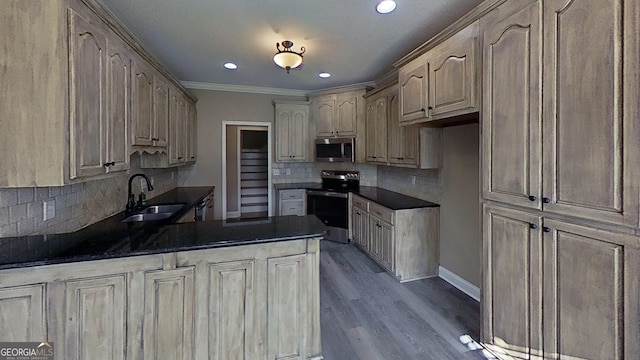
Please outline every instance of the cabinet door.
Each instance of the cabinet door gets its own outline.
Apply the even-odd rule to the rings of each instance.
[[[290,132],[289,125],[291,122],[291,111],[287,109],[276,109],[276,119],[275,123],[276,133],[276,157],[277,161],[282,162],[291,161],[290,154],[290,149],[291,145],[289,141],[289,134]]]
[[[358,246],[365,251],[369,251],[368,221],[368,215],[366,211],[357,207],[352,207],[352,241]]]
[[[220,263],[209,265],[208,304],[209,319],[208,324],[209,359],[216,360],[239,359],[254,359],[259,357],[255,352],[257,347],[256,340],[256,335],[258,331],[255,312],[256,302],[254,290],[256,286],[255,281],[255,260]]]
[[[292,160],[297,161],[308,161],[308,139],[307,135],[308,129],[308,114],[306,109],[293,109],[291,119],[289,125],[289,141],[290,145],[289,149]]]
[[[132,88],[132,126],[133,130],[132,141],[132,145],[145,146],[153,145],[154,131],[154,112],[156,108],[154,105],[154,81],[152,73],[146,66],[140,58],[133,61]],[[166,104],[168,110],[168,99]]]
[[[544,206],[545,211],[570,214],[575,216],[638,227],[638,154],[639,148],[638,123],[639,95],[638,91],[639,55],[637,38],[640,4],[636,1],[612,0],[592,0],[578,1],[553,0],[544,2],[544,75],[544,191],[543,196],[549,200]]]
[[[335,135],[339,137],[355,137],[357,134],[357,126],[358,104],[358,96],[354,96],[350,94],[346,94],[342,95],[338,95],[336,101],[337,117],[335,123]]]
[[[426,63],[410,71],[406,72],[400,69],[399,79],[400,99],[400,123],[404,125],[413,123],[417,120],[428,118],[429,114],[427,107],[428,95],[428,74],[429,64]]]
[[[382,221],[378,221],[377,227],[378,226],[380,246],[380,255],[379,260],[382,266],[392,273],[396,272],[395,271],[395,248],[394,227],[387,223]]]
[[[524,212],[495,207],[483,207],[483,289],[481,302],[483,318],[482,331],[482,342],[496,346],[517,358],[528,359],[531,353],[540,354],[542,347],[542,288],[542,243],[540,229],[542,222],[540,217]]]
[[[478,24],[474,23],[429,52],[430,71],[429,76],[430,116],[434,117],[440,115],[450,113],[457,115],[470,112],[477,111],[476,78],[476,58],[478,35]]]
[[[194,271],[192,267],[169,270],[150,271],[145,273],[144,317],[143,334],[143,350],[145,359],[158,359],[169,360],[180,359],[184,360],[193,359],[194,339],[194,299],[195,295],[194,280]]]
[[[375,162],[376,156],[376,148],[377,144],[376,131],[376,101],[368,101],[366,105],[366,162]]]
[[[380,163],[387,163],[387,121],[388,117],[387,98],[384,97],[377,100],[375,104],[375,120],[374,124],[375,128],[375,148],[376,146],[375,155],[375,162]]]
[[[186,139],[187,143],[186,150],[186,162],[195,162],[197,155],[197,120],[196,107],[194,103],[190,100],[186,100],[186,104],[187,110],[186,118],[187,122],[186,127]]]
[[[418,128],[410,126],[401,126],[399,122],[399,99],[398,95],[393,95],[389,97],[388,142],[388,160],[390,164],[414,167],[418,165],[419,158],[418,155],[419,145]]]
[[[637,238],[583,227],[547,218],[544,222],[544,270],[544,342],[545,358],[578,359],[636,359],[640,351],[640,327],[640,301],[638,288],[640,256]]]
[[[483,26],[484,36],[484,92],[482,152],[483,198],[533,208],[540,208],[542,155],[541,139],[541,91],[540,84],[542,57],[541,48],[540,3],[534,4],[497,23]]]
[[[106,145],[102,139],[105,132],[105,78],[106,38],[96,27],[73,10],[69,10],[69,21],[70,103],[70,179],[103,174],[106,160],[104,157]]]
[[[332,96],[327,98],[319,98],[314,103],[314,109],[316,132],[316,137],[319,138],[335,137],[334,129],[335,107],[335,98]]]
[[[130,156],[129,143],[130,97],[130,78],[131,60],[129,54],[121,43],[107,39],[107,78],[106,82],[107,88],[106,101],[107,99],[106,128],[106,162],[110,164],[105,167],[107,172],[123,171],[129,169],[129,160]]]
[[[127,275],[119,274],[87,279],[81,279],[69,280],[65,282],[65,302],[66,306],[65,331],[65,359],[81,360],[88,359],[102,359],[107,360],[124,359],[126,350],[127,318]]]
[[[312,334],[309,334],[312,307],[308,295],[307,286],[311,281],[307,267],[307,254],[268,259],[268,299],[267,308],[268,336],[267,359],[306,359],[309,351],[307,341]]]
[[[153,146],[158,147],[166,147],[169,142],[169,138],[170,116],[178,114],[171,113],[170,102],[170,89],[168,84],[162,76],[156,74],[153,78],[153,118],[151,124],[152,127],[151,138]],[[172,110],[178,112],[179,110],[177,107]]]
[[[369,255],[376,261],[380,262],[382,250],[382,244],[381,225],[379,220],[373,216],[369,215],[368,227],[369,241]]]
[[[185,162],[185,127],[186,105],[184,97],[179,91],[172,87],[170,88],[169,109],[169,126],[170,124],[168,151],[169,151],[169,164],[177,164]]]
[[[47,333],[46,312],[46,292],[44,283],[24,286],[4,288],[0,289],[0,332],[5,342],[40,342],[48,340]]]

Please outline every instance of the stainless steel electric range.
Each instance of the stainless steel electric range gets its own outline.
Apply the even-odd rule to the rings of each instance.
[[[328,226],[329,230],[325,239],[345,243],[349,242],[348,235],[348,192],[359,191],[360,175],[358,171],[326,170],[321,171],[322,187],[306,190],[307,200],[307,214],[314,214]]]

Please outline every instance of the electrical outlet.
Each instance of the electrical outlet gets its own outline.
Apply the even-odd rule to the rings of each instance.
[[[155,186],[155,184],[154,180],[155,180],[153,176],[150,176],[150,182],[151,186]]]
[[[55,199],[50,199],[52,200],[47,200],[43,201],[43,221],[46,221],[55,217]]]
[[[413,174],[410,178],[410,183],[413,185],[417,184],[416,183],[416,176],[414,175]]]
[[[275,168],[274,170],[273,168],[273,175],[275,176],[279,176],[280,174],[280,169]]]
[[[291,169],[289,168],[286,169],[286,174],[287,176],[291,175]]]

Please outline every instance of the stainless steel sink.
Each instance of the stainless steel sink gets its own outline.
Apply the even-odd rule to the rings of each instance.
[[[137,214],[148,214],[165,213],[169,213],[173,214],[182,209],[186,204],[178,203],[180,204],[173,204],[155,205],[149,206],[137,212]]]
[[[168,213],[164,212],[166,213],[143,213],[131,215],[121,221],[124,222],[135,222],[146,221],[161,220],[166,219],[172,216],[175,213]]]
[[[178,203],[174,204],[152,205],[142,209],[131,215],[122,220],[122,222],[135,222],[152,221],[161,220],[169,218],[182,209],[183,209],[186,204],[184,203]]]

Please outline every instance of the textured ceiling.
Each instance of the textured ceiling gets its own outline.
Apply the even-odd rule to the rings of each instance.
[[[309,91],[371,81],[391,70],[392,64],[480,3],[482,0],[397,0],[397,10],[384,16],[375,11],[376,0],[105,0],[101,0],[162,64],[180,80],[184,81]],[[296,51],[303,45],[306,49],[303,66],[288,74],[273,63],[272,58],[276,51],[275,44],[284,40],[292,40]],[[233,71],[225,70],[222,65],[229,60],[238,64],[239,68]],[[322,79],[316,75],[324,71],[331,72],[332,78]]]

